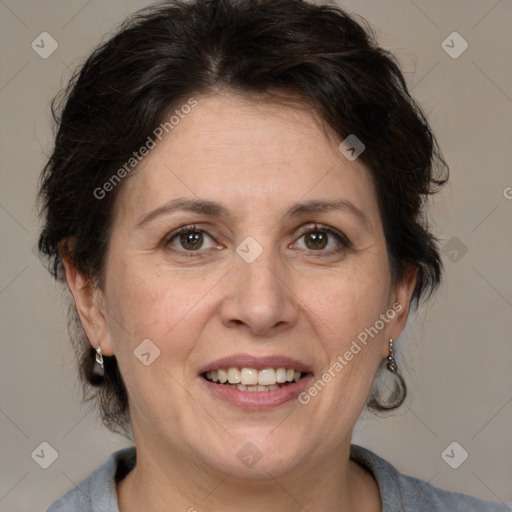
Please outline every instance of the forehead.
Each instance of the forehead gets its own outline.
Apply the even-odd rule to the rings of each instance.
[[[267,210],[279,213],[279,209],[301,200],[347,198],[370,215],[377,213],[375,193],[369,172],[361,162],[347,160],[338,149],[339,139],[325,128],[316,114],[308,107],[300,108],[274,102],[265,102],[228,94],[218,95],[197,98],[197,104],[187,115],[182,115],[171,131],[152,149],[120,191],[116,207],[116,217],[132,218],[177,197],[201,198],[221,202],[237,213],[255,215]]]

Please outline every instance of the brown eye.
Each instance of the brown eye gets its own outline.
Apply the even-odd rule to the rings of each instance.
[[[305,230],[295,244],[294,243],[295,248],[304,249],[311,252],[311,253],[316,252],[320,255],[328,255],[344,251],[351,248],[352,244],[344,234],[327,227],[319,226],[314,226]]]
[[[170,235],[165,244],[168,247],[177,251],[184,252],[199,252],[200,250],[209,249],[215,246],[214,241],[210,235],[202,230],[196,228],[192,226],[185,226]]]
[[[191,250],[195,250],[200,249],[203,243],[203,234],[199,232],[189,232],[180,234],[179,239],[181,244],[184,249]]]
[[[325,249],[327,245],[328,241],[328,237],[327,233],[316,231],[305,234],[305,244],[308,249],[315,250]]]

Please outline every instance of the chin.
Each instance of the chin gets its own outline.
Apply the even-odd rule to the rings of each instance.
[[[298,438],[294,439],[286,432],[277,435],[275,425],[262,429],[244,429],[243,433],[229,437],[224,449],[212,461],[212,451],[204,455],[211,465],[221,472],[230,473],[234,476],[244,479],[267,479],[271,477],[279,477],[291,472],[303,463],[305,455],[304,442]]]

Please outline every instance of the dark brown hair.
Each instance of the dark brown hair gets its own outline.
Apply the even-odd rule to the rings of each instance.
[[[73,77],[67,89],[51,105],[58,130],[54,148],[41,177],[40,199],[45,223],[39,241],[39,250],[49,258],[49,266],[56,280],[65,278],[60,251],[69,240],[69,257],[77,269],[101,287],[114,203],[122,183],[98,200],[97,192],[169,116],[169,112],[191,97],[223,90],[274,100],[286,96],[297,97],[314,110],[331,130],[343,139],[353,133],[366,146],[359,158],[369,168],[376,188],[386,240],[392,278],[398,281],[411,266],[418,276],[411,303],[416,307],[421,297],[428,297],[440,282],[442,267],[435,239],[429,231],[424,213],[424,200],[444,183],[447,169],[432,132],[420,108],[411,97],[400,69],[392,55],[378,46],[369,27],[335,6],[315,5],[299,0],[170,0],[140,11],[127,19],[116,34],[95,50]],[[101,378],[93,376],[94,352],[80,327],[73,304],[69,323],[77,327],[71,334],[78,351],[85,391],[98,399],[104,421],[109,428],[124,427],[129,423],[127,394],[114,356],[105,358],[105,375]],[[405,384],[399,383],[389,400],[379,400],[372,396],[370,406],[381,411],[399,406],[405,397]]]

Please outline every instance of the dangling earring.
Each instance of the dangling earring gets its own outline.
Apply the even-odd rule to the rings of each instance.
[[[99,385],[103,383],[105,375],[103,355],[102,354],[101,347],[99,346],[95,349],[91,346],[91,353],[94,358],[93,360],[92,367],[88,376],[89,382],[94,385]]]
[[[394,356],[393,338],[389,338],[389,355],[381,359],[381,363],[379,366],[379,371],[385,364],[389,373],[383,372],[378,372],[378,378],[371,395],[368,404],[370,407],[378,411],[392,410],[400,406],[405,400],[407,393],[407,388],[404,380],[399,371]]]
[[[100,346],[98,344],[98,346],[96,349],[96,354],[95,358],[96,362],[103,371],[104,368],[104,364],[103,360],[102,353]]]
[[[397,373],[398,368],[396,362],[394,358],[393,344],[393,340],[391,337],[389,340],[389,355],[387,359],[388,360],[387,365],[388,370],[392,373]]]

